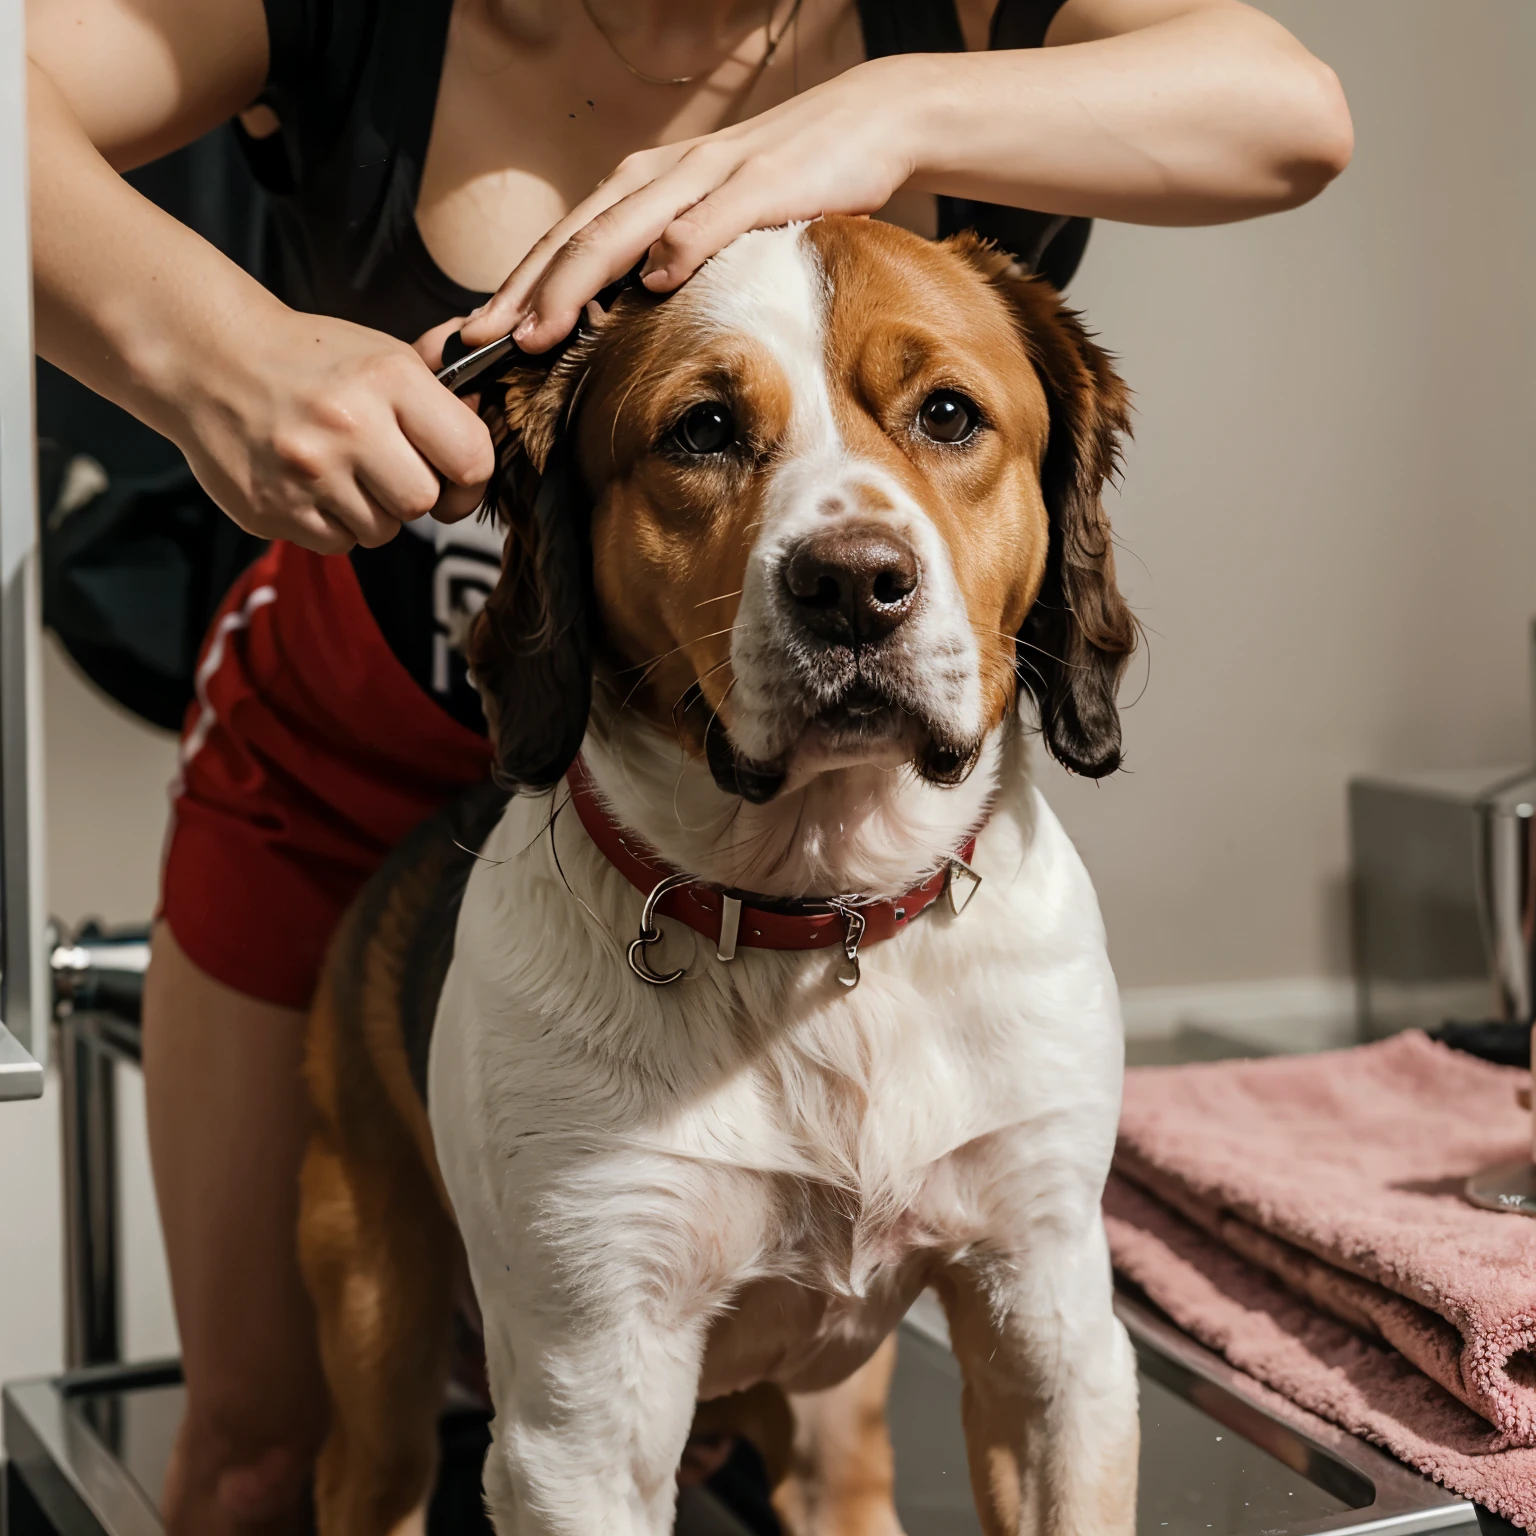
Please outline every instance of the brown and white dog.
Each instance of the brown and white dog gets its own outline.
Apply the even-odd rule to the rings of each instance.
[[[1122,1049],[1117,997],[1094,893],[1074,849],[1030,781],[1019,684],[1033,696],[1047,748],[1073,771],[1099,777],[1120,762],[1116,686],[1136,628],[1117,591],[1101,492],[1127,421],[1124,385],[1056,293],[967,236],[937,245],[876,221],[832,219],[741,237],[666,302],[626,290],[553,360],[522,360],[496,403],[506,565],[470,642],[504,777],[526,793],[486,807],[452,942],[421,933],[445,860],[419,846],[392,862],[340,935],[316,1011],[310,1068],[318,1125],[306,1171],[301,1241],[335,1402],[318,1485],[323,1536],[382,1536],[420,1500],[429,1480],[458,1254],[465,1254],[482,1315],[495,1418],[485,1494],[501,1536],[662,1536],[672,1525],[676,1470],[698,1403],[776,1383],[800,1418],[802,1478],[779,1501],[804,1532],[895,1532],[884,1434],[864,1427],[889,1368],[884,1340],[925,1287],[938,1291],[961,1367],[973,1489],[986,1532],[1130,1536],[1138,1432],[1132,1351],[1115,1318],[1099,1202],[1116,1128]],[[436,1004],[431,1034],[410,1024],[407,994]]]

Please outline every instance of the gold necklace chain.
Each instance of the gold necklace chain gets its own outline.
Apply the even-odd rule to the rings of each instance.
[[[693,83],[718,68],[718,64],[692,74],[674,77],[655,75],[643,70],[631,62],[619,48],[612,36],[596,14],[591,0],[582,0],[583,7],[592,24],[614,55],[630,74],[643,82],[656,85],[679,86]],[[761,74],[770,64],[784,39],[797,19],[804,0],[795,0],[776,37],[772,32],[774,0],[768,0],[763,28],[766,44],[764,55],[754,69],[754,74]]]

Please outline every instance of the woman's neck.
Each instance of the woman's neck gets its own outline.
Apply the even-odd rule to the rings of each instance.
[[[781,18],[791,0],[580,0],[484,0],[497,25],[518,40],[529,43],[548,42],[566,21],[594,26],[630,62],[657,74],[687,74],[711,67],[753,33]]]

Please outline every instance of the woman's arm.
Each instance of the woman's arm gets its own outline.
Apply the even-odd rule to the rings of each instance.
[[[1349,162],[1353,132],[1336,76],[1274,21],[1236,0],[1067,0],[1049,29],[1046,49],[951,55],[908,55],[870,61],[747,122],[693,141],[631,156],[526,257],[487,308],[464,329],[473,344],[516,329],[526,349],[544,348],[566,334],[586,300],[648,252],[644,281],[655,291],[670,291],[737,235],[749,229],[832,212],[874,213],[902,186],[1053,212],[1166,224],[1215,223],[1294,207],[1315,195]]]
[[[931,78],[914,82],[921,116],[912,182],[922,189],[1055,213],[1170,226],[1225,222],[1289,209],[1310,200],[1349,164],[1353,143],[1349,112],[1336,76],[1272,18],[1235,0],[1066,0],[1047,33],[1047,49],[922,58]]]
[[[261,0],[34,0],[29,12],[29,122],[36,329],[39,353],[178,443],[209,494],[242,526],[263,537],[286,537],[327,552],[382,542],[440,501],[438,472],[470,488],[443,501],[442,514],[472,510],[493,460],[487,432],[475,415],[436,384],[423,360],[405,344],[348,323],[292,312],[203,239],[141,197],[117,172],[184,144],[247,105],[260,89],[268,63]]]

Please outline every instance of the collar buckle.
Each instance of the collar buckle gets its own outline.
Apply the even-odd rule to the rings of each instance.
[[[957,916],[961,915],[967,908],[984,878],[964,859],[957,854],[950,858],[945,870],[945,894],[952,913]]]
[[[657,923],[657,909],[661,900],[672,891],[692,883],[692,877],[686,874],[676,873],[663,878],[655,885],[646,898],[642,911],[638,936],[629,944],[626,954],[629,966],[635,975],[650,985],[659,987],[673,984],[684,976],[686,967],[664,974],[653,971],[646,957],[646,948],[660,941],[662,935]]]
[[[859,948],[867,926],[863,913],[847,898],[829,899],[828,906],[842,918],[844,926],[843,948],[844,962],[837,972],[837,980],[845,988],[851,990],[858,986],[861,976]]]

